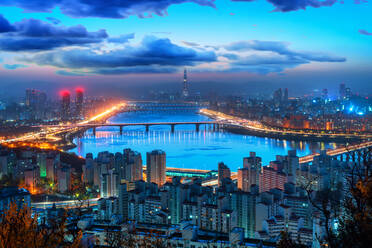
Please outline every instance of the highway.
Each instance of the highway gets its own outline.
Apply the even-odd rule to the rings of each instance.
[[[42,130],[37,132],[28,133],[22,136],[14,138],[0,140],[0,144],[5,143],[21,142],[45,139],[54,142],[62,139],[56,135],[68,132],[78,131],[81,127],[78,125],[88,125],[100,120],[105,119],[110,116],[119,111],[128,104],[125,102],[121,102],[115,105],[100,113],[92,117],[73,125],[66,125],[64,124],[52,126],[43,126]]]
[[[58,201],[50,202],[52,201],[40,202],[32,202],[31,205],[32,208],[43,209],[52,208],[54,204],[56,207],[57,208],[71,208],[84,207],[93,206],[97,205],[99,198],[93,198],[91,199],[82,201],[74,200]]]
[[[352,137],[358,138],[362,140],[367,140],[372,139],[372,134],[360,133],[344,133],[320,132],[304,130],[281,130],[266,126],[261,123],[262,122],[249,120],[215,111],[207,109],[201,109],[200,113],[209,117],[217,121],[227,125],[239,127],[253,132],[260,133],[265,133],[268,137],[270,134],[284,137],[289,136],[307,137],[311,136],[315,138],[354,138]]]

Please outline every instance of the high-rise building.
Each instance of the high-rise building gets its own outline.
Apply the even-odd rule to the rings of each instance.
[[[283,95],[282,90],[280,87],[278,90],[274,91],[273,97],[274,103],[277,106],[279,106],[283,99]]]
[[[114,196],[118,196],[118,189],[119,185],[118,176],[113,170],[109,170],[108,173],[102,174],[101,177],[101,190],[100,188],[101,197],[105,198]]]
[[[255,233],[256,225],[256,197],[252,194],[245,192],[233,192],[231,195],[231,207],[234,211],[236,215],[236,226],[244,229],[245,237],[253,238]]]
[[[238,189],[243,190],[241,191],[249,192],[250,187],[249,176],[249,169],[247,168],[242,168],[238,169]]]
[[[345,98],[350,99],[350,98],[352,95],[351,87],[350,89],[349,87],[345,89]]]
[[[248,157],[243,158],[243,167],[246,168],[252,168],[252,167],[258,170],[259,171],[261,170],[262,160],[262,158],[257,156],[255,152],[250,152],[250,156]]]
[[[82,88],[78,88],[76,89],[76,93],[75,110],[76,111],[75,113],[76,117],[82,117],[83,111],[83,94],[84,92]]]
[[[151,182],[155,183],[159,186],[163,185],[166,181],[166,173],[165,175],[166,169],[166,155],[164,151],[159,150],[155,150],[147,153],[146,174],[147,178],[147,182]]]
[[[299,158],[296,154],[296,150],[290,150],[289,152],[288,150],[288,155],[284,157],[283,165],[283,171],[289,178],[288,177],[289,182],[296,183],[296,172],[299,167]]]
[[[37,99],[38,91],[34,89],[26,89],[26,94],[25,105],[28,107],[35,108],[35,106],[37,103]]]
[[[68,120],[70,116],[70,92],[68,91],[62,91],[61,94],[62,99],[61,112],[61,118],[64,120]]]
[[[187,78],[187,71],[185,67],[184,72],[183,88],[182,94],[183,98],[187,98],[189,95],[188,85]]]
[[[40,153],[38,153],[37,156],[37,165],[39,166],[40,170],[40,177],[45,178],[47,175],[46,170],[47,154],[44,152]]]
[[[322,90],[322,97],[323,99],[327,99],[328,97],[328,88],[327,90],[326,88]]]
[[[63,167],[58,169],[57,172],[57,179],[58,191],[62,193],[70,190],[71,188],[71,168],[67,166],[65,166]]]
[[[288,88],[285,88],[284,92],[283,101],[286,102],[288,101]]]
[[[142,180],[143,173],[142,166],[142,158],[140,153],[132,150],[130,149],[124,149],[123,154],[123,159],[122,163],[123,165],[119,170],[120,180],[125,180],[131,182]]]
[[[341,84],[340,85],[339,90],[339,94],[341,99],[344,99],[346,94],[346,88],[344,83],[343,83]]]
[[[221,186],[224,178],[231,178],[231,172],[228,166],[226,165],[222,162],[221,161],[218,165],[218,185]]]
[[[31,98],[32,90],[30,89],[26,89],[26,90],[25,104],[28,108],[31,104]]]
[[[259,182],[259,192],[265,192],[275,188],[279,189],[284,190],[284,186],[287,182],[287,178],[286,174],[279,172],[278,172],[272,168],[265,166],[267,167],[263,167],[262,172],[260,175]]]

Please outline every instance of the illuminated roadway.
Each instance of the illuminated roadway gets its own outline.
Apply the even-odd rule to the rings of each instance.
[[[109,108],[101,113],[86,120],[80,122],[74,125],[57,125],[49,127],[45,126],[41,131],[36,132],[28,133],[20,137],[0,140],[0,144],[4,143],[21,142],[32,140],[47,139],[55,141],[60,140],[56,135],[68,132],[77,131],[80,127],[75,125],[87,125],[108,117],[119,111],[127,105],[124,101],[114,106]]]
[[[253,133],[262,134],[269,136],[270,134],[275,136],[286,137],[293,136],[305,138],[311,137],[316,138],[327,138],[334,139],[341,138],[350,139],[355,138],[363,140],[367,140],[372,139],[372,134],[360,133],[328,133],[324,131],[322,132],[301,131],[295,130],[280,130],[269,127],[262,124],[261,122],[249,120],[229,115],[219,112],[207,109],[201,109],[200,113],[216,120],[226,125],[228,125],[242,128]]]

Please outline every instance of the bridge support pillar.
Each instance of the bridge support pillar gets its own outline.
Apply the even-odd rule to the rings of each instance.
[[[171,132],[174,133],[175,129],[175,124],[171,124]]]
[[[361,155],[362,157],[361,150],[358,150],[357,153],[357,158],[359,165],[361,161]]]
[[[119,126],[120,130],[120,135],[122,135],[123,131],[123,126]]]
[[[196,124],[196,132],[199,132],[200,130],[200,124]]]
[[[149,132],[149,126],[151,125],[147,125],[145,126],[146,128],[146,132]]]
[[[216,124],[213,124],[213,131],[216,131]]]
[[[93,127],[92,131],[93,129],[93,135],[96,136],[96,127]]]
[[[346,162],[349,162],[350,160],[350,156],[349,151],[346,155]]]
[[[340,156],[340,161],[343,161],[343,154],[338,155]]]
[[[352,152],[351,157],[352,155],[352,162],[355,162],[355,154],[356,156],[355,152]]]

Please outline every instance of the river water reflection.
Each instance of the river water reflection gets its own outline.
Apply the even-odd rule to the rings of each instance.
[[[303,156],[327,148],[333,148],[337,145],[333,143],[313,142],[299,142],[274,139],[235,134],[222,131],[213,131],[211,126],[207,125],[201,125],[199,133],[195,131],[195,125],[176,125],[174,134],[169,126],[151,126],[149,132],[146,132],[144,126],[140,126],[124,127],[121,135],[119,132],[119,127],[105,127],[97,128],[95,137],[92,131],[88,130],[82,137],[75,138],[74,142],[78,146],[71,151],[83,156],[90,152],[95,155],[99,152],[103,151],[116,152],[129,148],[141,152],[144,164],[146,160],[146,152],[156,149],[160,149],[165,151],[167,155],[167,166],[171,167],[203,169],[217,169],[217,163],[223,161],[234,171],[242,166],[243,157],[248,156],[250,151],[255,151],[257,155],[262,157],[264,166],[275,159],[275,155],[286,155],[288,150],[296,149],[298,156]],[[189,121],[206,121],[211,119],[193,112],[130,112],[128,113],[122,113],[110,119],[109,123],[133,123],[156,122]]]

